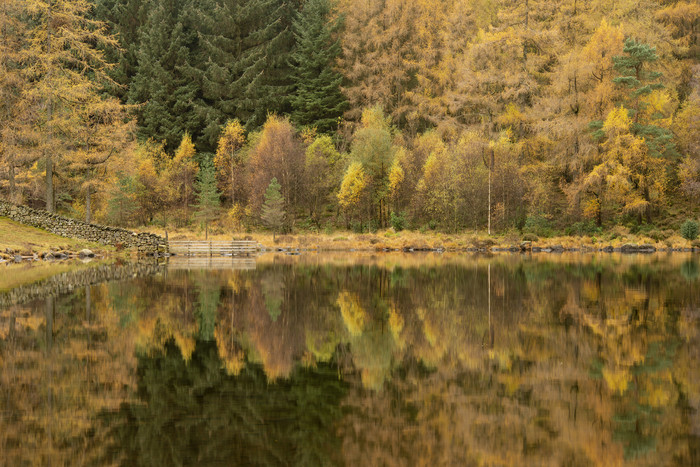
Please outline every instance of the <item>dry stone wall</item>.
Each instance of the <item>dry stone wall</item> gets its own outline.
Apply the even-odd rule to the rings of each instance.
[[[60,236],[83,239],[107,245],[121,245],[126,248],[137,248],[140,253],[149,254],[154,254],[160,251],[166,251],[167,243],[164,238],[154,234],[144,233],[135,233],[125,229],[88,223],[44,211],[16,205],[0,200],[0,216],[5,217],[23,224],[43,229]]]
[[[74,291],[80,287],[92,285],[110,281],[118,281],[161,274],[165,271],[165,266],[151,259],[152,263],[128,263],[121,265],[111,265],[103,264],[81,270],[64,272],[37,282],[12,289],[6,292],[0,292],[0,309],[15,305],[50,296],[57,296]],[[3,266],[8,269],[14,266]]]

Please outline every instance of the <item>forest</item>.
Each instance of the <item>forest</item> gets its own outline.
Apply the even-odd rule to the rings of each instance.
[[[167,0],[0,0],[0,198],[86,220],[125,226],[208,228],[222,232],[266,229],[289,232],[351,230],[362,232],[387,228],[448,231],[526,231],[545,236],[557,232],[591,233],[618,225],[659,235],[698,215],[700,188],[700,3],[690,0]]]

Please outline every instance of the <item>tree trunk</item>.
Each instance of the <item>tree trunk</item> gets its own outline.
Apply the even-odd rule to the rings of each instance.
[[[53,181],[53,161],[49,153],[52,149],[52,135],[53,137],[52,123],[53,101],[50,89],[49,92],[47,114],[48,131],[47,134],[47,144],[44,151],[45,152],[46,166],[46,211],[53,213],[55,210],[54,192]],[[47,49],[48,53],[51,53],[51,32],[52,10],[52,2],[50,0],[48,6],[47,37]],[[50,77],[51,72],[50,68],[48,72]]]
[[[87,187],[86,196],[86,215],[85,219],[87,223],[91,223],[91,193],[90,186]]]
[[[46,188],[46,210],[52,213],[55,211],[54,200],[53,173],[53,162],[50,156],[46,155],[46,182],[45,180]]]
[[[10,160],[9,173],[9,188],[10,198],[14,203],[15,199],[16,186],[15,177],[15,170],[14,161]]]

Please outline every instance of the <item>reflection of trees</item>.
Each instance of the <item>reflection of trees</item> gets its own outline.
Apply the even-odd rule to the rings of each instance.
[[[159,355],[144,355],[139,358],[138,375],[138,403],[123,405],[118,412],[104,414],[104,421],[113,434],[113,445],[99,461],[131,466],[152,465],[330,465],[339,445],[331,428],[341,415],[339,403],[345,392],[345,384],[338,380],[337,371],[331,364],[321,364],[313,369],[297,369],[286,379],[270,383],[259,365],[248,364],[235,376],[225,373],[215,344],[198,341],[189,361],[185,361],[172,339]]]
[[[255,271],[169,271],[167,276],[92,288],[92,307],[81,314],[84,291],[58,301],[54,313],[46,315],[46,307],[0,311],[0,413],[29,414],[18,421],[0,418],[0,448],[17,456],[9,459],[69,459],[86,446],[110,439],[114,450],[127,443],[125,459],[94,452],[95,459],[129,462],[143,454],[147,462],[214,462],[219,452],[238,462],[315,464],[330,460],[322,445],[338,434],[337,455],[350,465],[377,464],[621,464],[627,459],[650,464],[697,464],[700,397],[700,313],[700,299],[683,260],[616,257],[592,258],[587,263],[558,256],[545,259],[443,257],[440,261],[413,255],[404,259],[371,257],[355,263],[345,257],[328,263],[289,257],[261,261]],[[116,409],[123,400],[127,403],[104,424],[94,424],[94,414],[105,408]],[[237,454],[216,440],[223,437],[249,454]],[[487,269],[491,261],[491,316],[488,312]],[[164,430],[175,445],[159,444],[158,430]],[[313,438],[303,434],[305,427],[328,432]],[[129,399],[135,376],[139,381],[136,403]],[[20,446],[33,446],[37,454],[20,456]],[[63,420],[71,409],[77,413],[69,424]]]

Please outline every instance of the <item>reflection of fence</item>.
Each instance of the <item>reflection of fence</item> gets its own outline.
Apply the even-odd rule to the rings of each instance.
[[[260,249],[260,245],[254,241],[237,241],[170,241],[168,245],[170,255],[200,256],[251,256],[256,254]]]
[[[213,257],[197,256],[175,256],[168,259],[168,270],[189,270],[198,269],[221,270],[254,270],[256,267],[256,260],[252,257],[242,257],[238,256],[224,257],[217,256]]]

